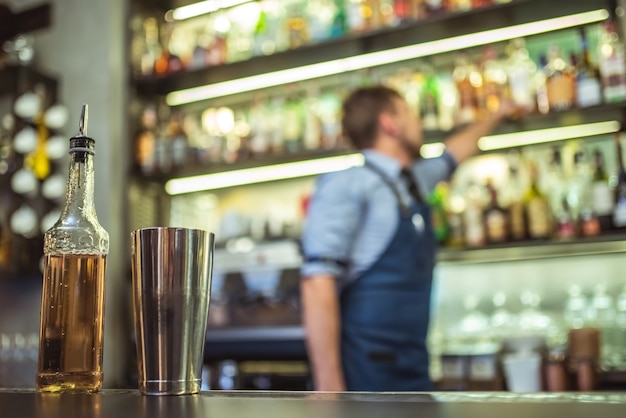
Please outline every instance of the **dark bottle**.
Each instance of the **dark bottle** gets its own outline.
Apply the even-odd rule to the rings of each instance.
[[[609,184],[609,178],[606,171],[604,161],[604,156],[599,149],[595,149],[593,153],[593,172],[591,196],[591,201],[593,214],[597,217],[602,232],[610,231],[613,227],[613,223],[612,219],[615,205],[613,193]]]
[[[508,213],[509,237],[511,241],[521,241],[527,238],[526,220],[524,213],[524,190],[520,176],[520,170],[523,166],[523,161],[522,156],[516,151],[510,153],[509,170],[509,179],[502,191],[502,195],[505,207]]]
[[[488,202],[483,211],[483,221],[485,225],[485,230],[487,242],[491,244],[503,243],[507,241],[509,236],[508,216],[507,212],[499,203],[497,190],[491,179],[488,179],[486,186],[488,197]]]
[[[613,224],[615,228],[620,229],[626,228],[626,172],[624,167],[621,143],[621,133],[615,133],[617,164],[618,171],[617,176],[617,184],[615,190],[615,205],[613,213]]]
[[[43,392],[69,392],[86,393],[99,391],[102,384],[103,336],[104,332],[104,287],[105,267],[109,244],[108,234],[98,222],[94,202],[94,171],[93,160],[95,141],[86,136],[86,105],[83,106],[78,135],[70,139],[70,164],[65,205],[59,219],[44,235],[44,253],[45,259],[41,308],[39,361],[36,382],[37,390]]]

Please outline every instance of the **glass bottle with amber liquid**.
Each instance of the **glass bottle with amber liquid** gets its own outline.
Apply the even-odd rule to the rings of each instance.
[[[507,241],[509,237],[508,213],[499,203],[498,196],[498,192],[491,178],[487,180],[486,188],[489,198],[488,203],[483,211],[483,219],[485,227],[486,237],[488,243],[493,244],[503,243]]]
[[[575,68],[573,67],[561,57],[559,49],[557,45],[550,45],[547,64],[544,68],[546,79],[546,87],[549,106],[551,111],[562,111],[571,109],[576,103],[576,93],[577,89]]]
[[[104,300],[104,285],[105,267],[109,244],[108,234],[98,222],[94,201],[94,156],[95,140],[86,136],[87,105],[83,105],[78,134],[70,139],[70,161],[65,204],[59,219],[44,235],[44,254],[45,258],[41,309],[39,358],[36,385],[39,392],[71,392],[82,393],[97,392],[101,387],[102,379]]]

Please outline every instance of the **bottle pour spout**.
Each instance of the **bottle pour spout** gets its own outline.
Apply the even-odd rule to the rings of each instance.
[[[79,132],[77,136],[87,136],[88,111],[88,104],[84,103],[82,106],[81,113],[79,121]]]

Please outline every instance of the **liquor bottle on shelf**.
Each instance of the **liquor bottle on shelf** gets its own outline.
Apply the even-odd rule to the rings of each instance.
[[[396,17],[399,22],[404,22],[410,20],[411,16],[411,0],[393,0],[393,7],[394,13]]]
[[[558,240],[569,240],[575,237],[576,233],[576,224],[575,219],[572,215],[572,211],[566,198],[564,197],[561,201],[559,206],[554,213],[554,237]]]
[[[155,161],[157,168],[160,173],[169,173],[172,169],[172,159],[170,138],[167,134],[167,128],[171,113],[171,109],[162,101],[157,108],[157,126],[155,134],[155,144],[154,149]]]
[[[399,23],[395,15],[394,11],[393,4],[395,0],[375,0],[370,3],[372,3],[371,7],[377,9],[377,12],[374,13],[378,15],[379,25],[382,27],[391,27],[395,26]],[[343,3],[343,0],[334,0],[339,3]],[[421,0],[417,0],[418,2],[423,3]]]
[[[622,229],[626,228],[626,171],[624,167],[622,147],[621,144],[621,133],[616,133],[615,136],[617,165],[617,183],[615,189],[615,205],[613,213],[613,224],[616,229]]]
[[[561,55],[557,45],[551,45],[548,54],[548,61],[544,69],[546,76],[546,88],[550,111],[561,111],[571,109],[576,103],[576,75],[575,70]]]
[[[464,240],[467,247],[474,248],[483,247],[486,243],[486,234],[482,217],[483,197],[481,189],[476,183],[472,183],[468,188],[465,203],[465,209],[463,213],[464,235]]]
[[[539,179],[538,167],[534,164],[529,164],[530,183],[524,196],[524,202],[526,217],[526,221],[528,232],[528,237],[533,240],[550,239],[552,232],[552,223],[550,207],[547,196],[540,190],[538,183]]]
[[[490,6],[493,4],[493,0],[471,0],[472,6],[472,8],[480,8]]]
[[[549,159],[545,174],[542,179],[542,190],[548,191],[548,196],[550,208],[550,212],[556,216],[563,208],[563,199],[565,199],[566,191],[566,183],[562,160],[561,152],[560,148],[555,146],[551,150],[549,154]]]
[[[264,3],[261,3],[261,7],[257,21],[254,30],[254,39],[253,52],[255,56],[270,55],[277,51],[275,41],[271,35],[271,28],[268,15],[269,12],[265,9]]]
[[[363,0],[347,1],[345,8],[349,33],[359,33],[368,31],[372,29],[372,11],[369,4]]]
[[[446,5],[445,9],[450,12],[459,12],[468,11],[472,9],[472,1],[470,0],[446,0]]]
[[[586,193],[588,189],[588,178],[586,170],[586,163],[584,160],[584,153],[579,150],[573,153],[573,163],[571,167],[572,169],[570,174],[565,181],[565,197],[573,219],[578,221],[584,200],[588,200]]]
[[[494,244],[503,243],[507,241],[509,237],[508,212],[500,205],[498,197],[498,192],[493,182],[493,179],[489,178],[485,186],[488,196],[488,202],[483,211],[483,219],[486,238],[487,243]]]
[[[417,6],[413,5],[413,9],[418,11],[416,18],[420,19],[424,19],[428,17],[444,13],[448,11],[448,6],[446,0],[414,0],[412,1],[415,5],[417,2]]]
[[[189,146],[188,138],[183,126],[183,115],[178,111],[172,111],[169,117],[166,129],[166,135],[169,139],[170,148],[172,164],[172,168],[175,170],[184,167],[188,161],[187,153]]]
[[[140,61],[141,65],[140,72],[141,76],[146,77],[150,77],[154,75],[155,69],[155,64],[157,59],[161,54],[161,46],[159,42],[158,26],[157,19],[150,17],[143,22],[144,42],[145,43]]]
[[[478,117],[477,89],[482,83],[482,76],[476,67],[470,63],[469,57],[464,53],[459,53],[456,59],[456,64],[452,74],[455,81],[459,96],[459,104],[458,125],[464,125],[474,122]]]
[[[614,209],[614,197],[609,182],[609,178],[606,171],[604,160],[604,156],[598,148],[593,151],[593,171],[591,195],[592,209],[593,213],[597,218],[599,222],[601,231],[605,232],[609,231],[613,228],[612,223],[612,216]]]
[[[620,39],[613,22],[608,21],[604,24],[600,42],[600,60],[599,64],[602,80],[604,100],[609,103],[620,102],[626,100],[626,69],[624,45]]]
[[[439,128],[444,131],[451,131],[455,126],[457,117],[459,110],[459,98],[454,79],[451,71],[443,71],[437,76],[439,91],[439,99],[438,103],[439,115]]]
[[[223,64],[227,62],[228,57],[229,32],[231,25],[231,23],[227,13],[221,9],[209,15],[208,27],[211,29],[211,36],[212,40],[208,49],[208,53],[206,56],[206,66],[214,66]]]
[[[306,44],[309,39],[309,34],[306,22],[306,20],[303,15],[305,10],[305,2],[301,0],[288,0],[284,6],[286,11],[286,19],[285,23],[287,30],[289,42],[289,48],[297,48]]]
[[[338,93],[329,91],[322,94],[317,100],[318,115],[321,123],[321,132],[320,145],[322,148],[329,149],[337,148],[341,146],[341,99]]]
[[[94,202],[94,174],[93,157],[95,141],[87,136],[86,125],[87,116],[86,105],[83,105],[78,134],[70,140],[70,166],[65,205],[59,220],[44,236],[44,253],[45,257],[41,311],[39,361],[36,383],[37,389],[44,392],[98,392],[102,384],[103,339],[104,331],[104,283],[106,258],[109,247],[108,233],[101,227],[97,219]]]
[[[200,69],[206,67],[208,62],[208,55],[210,54],[211,42],[211,38],[207,32],[206,28],[202,28],[197,31],[195,35],[195,43],[192,51],[191,52],[191,56],[187,63],[186,68],[187,70],[191,70]]]
[[[135,151],[135,162],[144,175],[156,174],[157,169],[156,152],[156,130],[158,123],[158,119],[156,107],[152,105],[147,105],[142,112],[139,130],[134,139]]]
[[[183,64],[181,58],[170,50],[170,44],[172,27],[168,25],[162,25],[159,32],[160,38],[160,53],[154,64],[154,72],[157,76],[161,76],[171,74],[183,70]]]
[[[307,26],[309,30],[309,40],[312,42],[319,42],[329,38],[332,36],[332,28],[334,18],[337,12],[334,0],[313,0],[306,3],[306,16]]]
[[[431,209],[433,229],[438,242],[443,244],[447,241],[450,235],[450,227],[448,223],[446,207],[446,202],[449,196],[449,192],[448,185],[444,182],[437,185],[427,200]]]
[[[520,169],[522,165],[520,158],[511,156],[511,160],[509,163],[509,179],[503,191],[504,208],[507,207],[510,239],[513,241],[523,241],[526,237],[526,220],[524,214],[524,204],[523,200],[524,190],[521,177]]]
[[[483,62],[482,60],[483,74],[484,102],[484,110],[489,113],[495,113],[500,107],[501,101],[510,95],[507,89],[507,74],[506,69],[502,62],[498,58],[495,49],[491,46],[486,46],[483,52]]]
[[[582,52],[579,62],[575,55],[572,56],[577,62],[573,63],[577,71],[577,92],[576,96],[577,100],[577,106],[582,108],[602,104],[602,91],[599,71],[591,59],[585,27],[579,29]]]
[[[571,216],[576,226],[577,234],[583,236],[597,236],[600,232],[600,224],[592,209],[591,195],[592,187],[592,174],[587,160],[586,153],[582,150],[578,150],[574,155],[573,173],[568,182],[567,198]]]
[[[537,109],[540,114],[547,114],[550,110],[550,106],[548,94],[547,83],[547,79],[546,74],[544,70],[547,65],[547,57],[544,55],[540,55],[539,60],[539,66],[540,70],[536,71],[535,76],[533,80],[533,84],[536,95],[536,101]]]
[[[508,86],[512,100],[518,105],[530,112],[535,110],[537,106],[536,99],[536,90],[534,81],[537,73],[537,67],[530,57],[523,38],[518,38],[511,41],[507,47],[508,57],[506,67],[508,79]]]
[[[230,26],[227,37],[227,62],[237,62],[249,59],[253,56],[254,48],[254,38],[257,21],[258,22],[261,9],[259,3],[255,2],[252,3],[248,2],[226,10],[225,14],[230,22]]]
[[[422,125],[425,130],[436,130],[440,128],[439,123],[439,110],[438,106],[439,102],[439,90],[438,81],[433,69],[431,68],[426,68],[424,73],[425,78],[421,93],[421,115]]]
[[[330,33],[332,37],[339,37],[344,35],[349,32],[348,22],[347,18],[347,14],[345,4],[342,0],[334,0],[335,8],[335,13],[333,17],[331,29]]]
[[[254,98],[251,102],[251,106],[248,112],[248,117],[250,128],[250,147],[253,156],[262,157],[269,153],[270,148],[271,134],[267,129],[268,103],[267,97],[260,95]]]
[[[282,138],[286,152],[291,153],[301,151],[303,147],[305,124],[305,115],[306,111],[304,107],[303,99],[300,95],[293,93],[294,94],[289,94],[284,103],[282,111],[283,113]]]

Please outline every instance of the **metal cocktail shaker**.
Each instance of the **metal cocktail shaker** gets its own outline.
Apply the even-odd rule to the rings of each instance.
[[[214,247],[214,234],[198,229],[157,227],[135,230],[131,235],[132,281],[139,381],[139,389],[143,395],[176,395],[197,393],[200,389],[204,347],[208,315]]]

